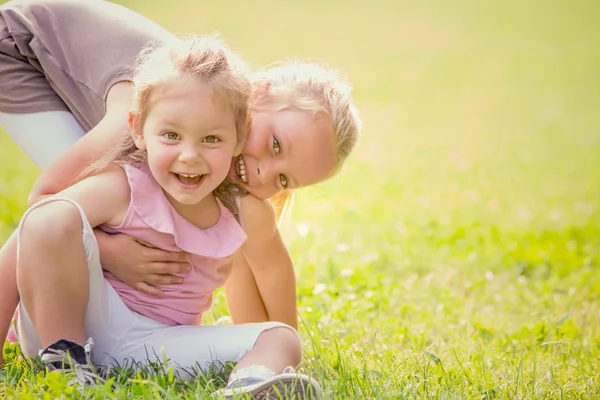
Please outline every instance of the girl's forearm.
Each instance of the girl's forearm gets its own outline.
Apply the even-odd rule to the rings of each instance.
[[[269,321],[267,312],[259,291],[256,284],[256,280],[247,261],[242,253],[238,252],[233,258],[233,267],[231,272],[225,285],[225,291],[231,317],[235,324],[263,322]]]
[[[14,233],[7,241],[0,250],[0,339],[3,345],[6,337],[16,308],[18,304],[19,300],[16,278],[17,250],[17,243],[16,236]]]
[[[266,310],[268,320],[286,323],[296,329],[298,328],[297,303],[296,286],[294,271],[282,268],[267,274],[262,271],[257,271],[255,277],[258,290]]]

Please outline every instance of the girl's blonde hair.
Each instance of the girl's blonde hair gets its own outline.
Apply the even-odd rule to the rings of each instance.
[[[151,43],[141,51],[136,61],[133,74],[134,94],[132,112],[135,117],[135,131],[141,131],[146,118],[153,104],[170,83],[176,80],[196,79],[207,85],[227,104],[234,115],[236,124],[238,144],[243,144],[248,130],[249,105],[252,89],[248,76],[247,67],[243,60],[229,49],[223,41],[217,39],[214,35],[206,36],[195,36],[177,38],[167,43]],[[106,154],[88,167],[79,175],[78,180],[103,171],[114,165],[147,163],[147,153],[137,148],[130,134],[124,134],[119,142]],[[226,182],[213,192],[236,215],[237,210],[230,184]]]
[[[352,88],[341,74],[336,71],[321,65],[294,60],[283,63],[275,64],[255,73],[251,77],[255,90],[259,95],[254,100],[252,108],[257,111],[269,111],[292,110],[325,115],[330,121],[332,128],[332,135],[330,139],[333,143],[336,156],[336,164],[329,177],[336,175],[341,169],[345,161],[355,146],[362,128],[362,123],[357,110],[353,103],[351,96]],[[269,199],[276,211],[278,219],[280,222],[292,206],[293,196],[293,190],[285,190],[278,193]]]

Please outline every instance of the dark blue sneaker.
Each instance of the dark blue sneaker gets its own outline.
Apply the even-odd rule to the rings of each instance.
[[[42,361],[47,367],[49,371],[58,371],[62,373],[72,373],[73,375],[67,384],[72,385],[78,385],[80,390],[87,386],[93,385],[97,382],[104,382],[99,376],[95,374],[91,361],[91,348],[94,342],[90,337],[84,346],[70,340],[64,339],[60,339],[39,352]]]

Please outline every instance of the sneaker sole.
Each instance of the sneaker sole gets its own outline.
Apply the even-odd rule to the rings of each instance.
[[[318,400],[322,399],[323,393],[321,388],[317,381],[305,375],[293,374],[281,374],[270,380],[247,386],[240,388],[225,388],[214,393],[212,397],[228,399],[243,395],[250,395],[252,400],[261,400],[292,399],[303,400],[305,399]]]

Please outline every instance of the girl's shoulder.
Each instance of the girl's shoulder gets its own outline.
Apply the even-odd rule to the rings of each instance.
[[[269,201],[260,199],[252,195],[248,194],[248,195],[241,197],[239,201],[239,212],[241,225],[249,238],[255,234],[261,234],[272,231],[277,228],[275,211]]]
[[[108,169],[99,173],[92,175],[81,180],[60,192],[55,196],[66,198],[73,200],[83,209],[90,224],[94,227],[104,224],[118,225],[124,217],[129,205],[130,193],[130,189],[125,174],[119,167]]]
[[[86,178],[86,180],[92,180],[94,185],[98,191],[103,192],[103,195],[111,198],[111,203],[113,203],[118,211],[110,223],[108,224],[113,225],[118,225],[123,220],[128,209],[131,198],[131,188],[126,174],[123,168],[119,166],[112,166],[99,173]]]
[[[118,166],[110,166],[104,170],[84,178],[83,181],[93,182],[98,185],[98,190],[106,190],[120,197],[127,198],[130,194],[130,188],[126,173],[122,167]]]
[[[128,194],[130,191],[130,187],[126,172],[125,173],[124,166],[115,166],[117,165],[109,167],[105,170],[93,176],[100,177],[108,183],[114,185],[114,190],[121,190]]]

